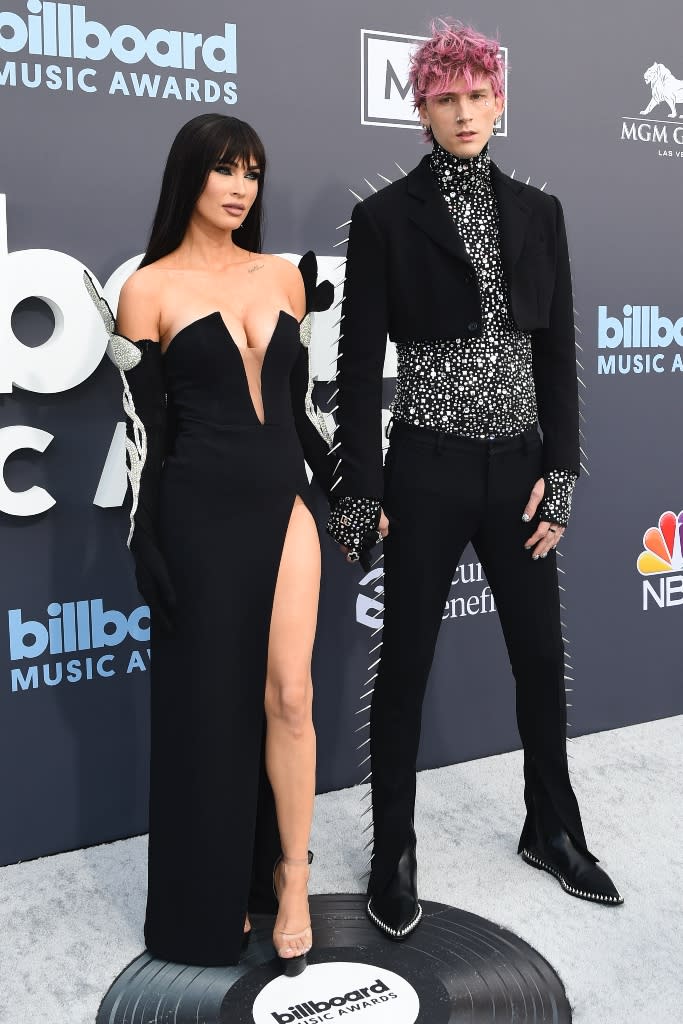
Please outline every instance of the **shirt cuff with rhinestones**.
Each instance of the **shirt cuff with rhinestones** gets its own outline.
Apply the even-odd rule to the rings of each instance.
[[[368,498],[342,497],[333,504],[326,528],[327,532],[339,543],[353,550],[359,551],[370,544],[375,542],[381,510],[380,502],[376,499]]]
[[[545,493],[539,507],[539,514],[541,519],[547,522],[552,522],[563,527],[567,526],[570,517],[573,491],[578,476],[570,471],[561,469],[552,469],[545,474]]]

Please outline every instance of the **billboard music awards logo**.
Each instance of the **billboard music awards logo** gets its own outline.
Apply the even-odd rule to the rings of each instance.
[[[642,582],[642,606],[645,611],[654,606],[660,608],[683,605],[683,510],[677,515],[670,510],[661,515],[657,526],[650,527],[645,533],[643,539],[643,550],[637,559],[637,569],[644,578]]]
[[[144,31],[132,25],[106,25],[88,17],[85,5],[28,0],[23,14],[0,10],[0,86],[90,93],[214,103],[220,101],[230,105],[237,102],[237,84],[229,77],[236,74],[236,24],[225,23],[218,33],[205,37],[201,34],[165,27]],[[125,67],[105,72],[95,65],[110,57]],[[157,72],[130,70],[136,64],[161,69]],[[179,75],[175,71],[199,72],[203,77]],[[221,78],[204,77],[204,71]],[[107,9],[116,11],[115,4]]]
[[[626,303],[619,314],[613,316],[607,306],[598,306],[598,374],[614,375],[683,372],[683,316],[676,319],[661,312],[658,306],[631,305]]]
[[[657,147],[657,156],[662,157],[683,159],[683,116],[683,78],[679,78],[663,63],[655,62],[644,71],[642,95],[647,95],[646,90],[650,92],[649,103],[635,116],[626,116],[622,117],[621,140],[649,144]]]
[[[52,603],[46,608],[47,618],[40,620],[25,618],[22,609],[9,609],[8,614],[8,629],[11,691],[15,693],[57,686],[64,682],[72,683],[146,671],[149,666],[150,652],[146,647],[142,650],[135,649],[124,655],[119,666],[117,654],[112,651],[128,640],[143,644],[150,643],[149,607],[142,604],[129,614],[105,608],[102,598],[88,601]]]
[[[421,129],[419,119],[413,107],[411,87],[408,80],[409,62],[412,51],[428,37],[415,36],[363,29],[361,33],[361,124]],[[497,133],[498,137],[507,136],[507,102]],[[508,47],[500,47],[500,53],[505,65],[505,92],[508,97],[507,66]]]
[[[477,562],[461,563],[457,568],[452,587],[473,587],[475,591],[448,597],[441,620],[453,619],[495,612],[496,608],[491,589],[484,576],[481,564]],[[383,568],[374,568],[360,580],[361,590],[356,599],[356,619],[359,624],[374,630],[381,624],[384,610],[383,599]]]
[[[371,964],[344,962],[310,964],[305,973],[295,980],[279,976],[261,990],[255,1000],[252,1013],[255,1024],[326,1024],[331,1021],[342,1021],[353,1015],[353,1019],[371,1024],[414,1024],[420,1012],[420,1001],[415,989],[398,974]]]

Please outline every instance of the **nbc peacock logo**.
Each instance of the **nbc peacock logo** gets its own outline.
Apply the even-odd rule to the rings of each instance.
[[[660,608],[683,605],[683,510],[678,515],[668,510],[660,516],[657,526],[653,526],[646,530],[643,539],[643,550],[637,559],[637,569],[643,578],[643,610],[647,610],[654,605]]]

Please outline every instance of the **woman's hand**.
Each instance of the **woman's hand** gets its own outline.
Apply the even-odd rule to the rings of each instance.
[[[542,520],[534,532],[525,544],[525,550],[532,551],[532,558],[536,560],[547,556],[548,552],[554,549],[565,532],[565,528],[555,523]],[[545,493],[545,481],[541,477],[534,485],[528,502],[522,516],[523,522],[529,522],[535,515]]]

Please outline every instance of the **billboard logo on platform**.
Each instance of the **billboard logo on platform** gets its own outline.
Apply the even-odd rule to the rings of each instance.
[[[0,86],[65,91],[180,100],[210,103],[221,101],[233,105],[237,99],[237,84],[225,77],[236,75],[236,24],[225,23],[219,32],[207,35],[165,27],[144,31],[131,24],[107,25],[88,17],[85,5],[28,0],[24,14],[0,10]],[[109,59],[126,66],[103,74],[95,65]],[[128,68],[139,65],[150,65],[160,73],[139,73]],[[193,75],[198,71],[221,76],[221,80]],[[188,76],[171,73],[176,71],[191,72]]]
[[[650,91],[649,103],[635,116],[622,117],[621,141],[645,143],[657,147],[657,155],[661,157],[683,159],[683,124],[675,123],[683,118],[683,78],[679,78],[663,63],[655,62],[644,71],[642,94],[646,95],[645,89]]]
[[[9,609],[8,617],[9,659],[15,665],[11,669],[11,689],[13,693],[56,686],[64,682],[75,683],[96,678],[108,678],[117,674],[117,656],[109,651],[128,641],[147,644],[150,638],[149,607],[141,605],[128,614],[114,609],[105,609],[101,598],[88,601],[52,603],[46,608],[46,616],[40,620],[25,618],[22,609]],[[149,667],[149,649],[131,651],[125,658],[125,674],[144,671]]]
[[[480,562],[461,563],[457,569],[451,586],[460,588],[454,596],[448,597],[441,620],[453,619],[495,612],[496,608],[491,589],[486,581]],[[361,590],[356,599],[356,619],[359,624],[376,631],[383,623],[384,602],[383,568],[379,567],[373,569],[360,580]],[[473,588],[473,592],[469,591],[461,592],[464,587]]]
[[[673,318],[661,312],[659,306],[649,306],[625,304],[620,314],[612,315],[607,306],[598,306],[598,374],[616,375],[683,372],[683,317]]]
[[[408,77],[411,53],[428,37],[415,36],[363,29],[361,33],[361,123],[367,125],[421,129],[419,119],[413,107],[412,94]],[[498,136],[507,136],[507,104],[498,131]],[[501,47],[500,52],[505,64],[506,72],[505,90],[507,95],[507,47]]]
[[[643,611],[652,607],[663,608],[683,605],[683,510],[678,515],[668,510],[660,516],[657,526],[653,526],[646,530],[643,539],[643,550],[637,559],[637,569],[644,578],[642,582]]]
[[[372,1024],[415,1024],[420,1011],[419,998],[414,988],[402,977],[394,972],[379,968],[375,965],[346,962],[333,962],[310,965],[305,973],[294,979],[278,977],[263,988],[255,999],[252,1011],[254,1024],[326,1024],[331,1021],[344,1021],[353,1013],[353,1019]]]

